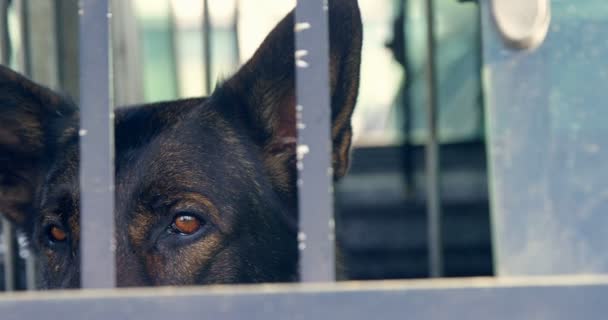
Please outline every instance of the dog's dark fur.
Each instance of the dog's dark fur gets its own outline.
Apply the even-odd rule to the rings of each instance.
[[[117,109],[115,122],[116,152],[116,224],[118,285],[124,286],[171,285],[291,281],[297,279],[296,207],[294,54],[293,17],[290,13],[269,35],[250,61],[207,98],[182,100]],[[79,287],[79,110],[66,99],[0,66],[0,212],[20,226],[30,238],[38,258],[42,288]],[[355,0],[330,0],[330,23],[333,160],[336,179],[344,175],[348,166],[351,131],[350,119],[355,105],[358,89],[362,30],[359,10]],[[199,218],[204,224],[200,230],[188,236],[167,231],[175,216],[184,212]],[[52,225],[64,230],[68,236],[64,242],[52,241],[48,232]]]

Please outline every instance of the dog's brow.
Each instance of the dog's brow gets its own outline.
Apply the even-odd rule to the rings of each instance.
[[[55,202],[65,199],[73,200],[72,196],[74,194],[73,190],[73,186],[71,184],[63,183],[64,184],[53,185],[52,187],[48,187],[42,192],[40,202],[41,207],[43,208],[48,206]]]

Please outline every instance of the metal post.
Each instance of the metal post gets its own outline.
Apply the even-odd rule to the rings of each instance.
[[[14,0],[14,8],[16,13],[19,18],[19,33],[21,41],[21,47],[19,53],[16,57],[17,59],[17,65],[20,69],[20,71],[26,75],[31,75],[31,66],[29,54],[30,50],[29,46],[31,42],[30,43],[29,17],[27,7],[29,4],[29,0]]]
[[[19,253],[24,253],[23,259],[25,260],[25,288],[28,290],[36,290],[37,286],[37,279],[38,275],[37,268],[37,259],[32,250],[26,243],[25,236],[19,233],[19,237],[17,243],[20,244],[20,249],[23,250]],[[25,240],[25,241],[22,245],[20,240]]]
[[[31,78],[34,76],[34,68],[38,68],[38,66],[34,66],[32,54],[32,44],[36,34],[32,40],[32,35],[36,33],[37,29],[32,30],[33,23],[37,17],[32,18],[32,3],[28,0],[15,0],[13,4],[16,14],[19,18],[19,36],[21,40],[21,48],[16,56],[17,60],[17,65],[21,72]],[[20,246],[16,238],[18,233],[14,232],[16,247],[15,252],[19,257],[21,252],[27,253],[24,259],[25,264],[26,288],[31,290],[35,289],[36,277],[36,257],[29,252],[30,249],[25,246]],[[18,257],[15,257],[15,263],[18,263]],[[18,271],[15,275],[18,277]],[[48,55],[52,56],[53,52]]]
[[[59,68],[57,28],[57,15],[54,11],[57,9],[55,4],[50,1],[41,1],[27,2],[26,0],[24,9],[25,17],[24,22],[27,23],[27,38],[28,43],[24,46],[30,70],[28,70],[28,76],[37,82],[54,89],[59,89]]]
[[[57,25],[58,55],[59,86],[63,92],[67,93],[76,101],[80,101],[79,78],[79,64],[77,64],[79,51],[78,36],[79,17],[78,12],[79,7],[78,0],[62,0],[55,2],[56,10],[55,8]]]
[[[208,0],[204,0],[203,3],[203,50],[204,68],[205,82],[206,94],[210,96],[212,89],[212,46],[211,29],[211,25],[209,7]]]
[[[37,82],[54,89],[60,88],[60,74],[59,70],[60,62],[59,54],[60,52],[59,47],[58,20],[59,16],[56,10],[59,9],[56,3],[49,1],[35,2],[37,1],[24,1],[22,21],[27,24],[23,30],[28,33],[22,38],[28,42],[24,44],[22,53],[24,57],[22,60],[27,62],[27,75]],[[28,290],[35,290],[37,281],[36,258],[31,249],[26,245],[27,241],[20,241],[21,245],[21,255],[25,260],[26,286]]]
[[[402,24],[398,27],[400,31],[395,33],[393,40],[395,44],[401,41],[402,45],[402,51],[395,50],[395,54],[401,54],[402,63],[405,79],[402,84],[401,100],[403,115],[403,123],[402,130],[403,134],[402,151],[402,165],[403,173],[406,189],[406,196],[411,197],[416,193],[415,173],[415,162],[413,148],[414,141],[412,131],[413,116],[411,98],[411,87],[413,71],[408,54],[408,43],[404,30],[408,14],[408,0],[401,0],[399,4],[399,15],[397,20]]]
[[[14,291],[17,287],[17,277],[18,247],[16,239],[15,231],[12,225],[8,220],[3,218],[1,219],[2,233],[4,248],[3,257],[4,273],[5,291]],[[9,64],[10,56],[10,42],[8,28],[8,0],[1,0],[0,3],[0,64],[7,65]]]
[[[9,65],[10,63],[11,50],[9,33],[8,24],[8,10],[9,4],[8,0],[0,0],[0,63],[4,65]]]
[[[438,134],[438,97],[435,56],[436,50],[435,46],[434,9],[434,0],[426,0],[427,36],[428,53],[426,66],[427,76],[428,100],[427,110],[428,130],[429,132],[426,147],[427,200],[428,228],[428,243],[430,274],[431,277],[441,277],[443,273],[442,242],[441,231],[441,206],[440,183],[440,161]]]
[[[114,85],[113,87],[115,104],[119,106],[132,104],[141,103],[143,99],[143,93],[142,76],[143,72],[141,63],[140,44],[138,30],[138,23],[132,5],[132,1],[112,1],[113,13],[112,33],[113,41],[113,56]]]
[[[239,31],[240,8],[240,2],[239,0],[235,0],[232,29],[233,31],[234,48],[235,52],[235,61],[234,59],[235,64],[233,65],[237,66],[239,65],[241,60],[239,38],[240,40]]]
[[[16,233],[14,228],[8,220],[2,218],[2,230],[3,242],[5,246],[4,257],[4,269],[5,291],[15,291],[18,287],[18,244],[16,238]]]
[[[333,190],[332,180],[333,174],[331,158],[332,148],[330,134],[331,116],[329,82],[329,45],[327,5],[325,0],[310,0],[308,1],[298,1],[295,12],[295,40],[297,116],[298,141],[297,152],[299,215],[300,231],[298,235],[300,254],[301,282],[312,282],[333,281],[335,277],[334,246]]]
[[[110,26],[109,22],[111,17],[109,0],[81,0],[80,5],[80,49],[81,127],[80,131],[81,153],[80,173],[81,194],[81,283],[83,288],[104,288],[115,287],[116,282],[115,271],[114,207],[114,118],[111,85]]]
[[[179,62],[178,60],[180,56],[178,33],[177,18],[173,2],[169,3],[169,23],[170,51],[171,56],[170,58],[171,64],[171,68],[173,79],[172,84],[174,88],[174,93],[176,97],[180,97],[182,92],[180,84],[181,76]]]

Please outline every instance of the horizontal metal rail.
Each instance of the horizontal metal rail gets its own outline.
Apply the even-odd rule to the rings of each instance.
[[[483,319],[504,320],[529,319],[544,320],[605,319],[608,309],[605,299],[608,294],[608,276],[590,276],[584,277],[515,279],[511,280],[485,279],[439,280],[325,284],[238,286],[231,286],[200,288],[168,288],[113,290],[55,291],[41,293],[16,293],[0,296],[0,314],[3,320],[37,319],[41,318],[102,320],[111,319],[145,319],[149,320],[182,319],[336,319],[362,320],[375,319]]]

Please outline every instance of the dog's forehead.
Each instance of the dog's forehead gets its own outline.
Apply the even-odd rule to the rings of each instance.
[[[154,133],[144,131],[136,132],[117,127],[117,132],[130,133],[129,140],[136,142],[130,145],[124,144],[116,150],[116,211],[119,219],[133,216],[138,208],[148,208],[161,199],[177,199],[188,194],[197,194],[202,195],[225,212],[235,212],[246,184],[256,181],[254,173],[260,171],[253,169],[252,153],[248,144],[222,116],[208,109],[200,108],[190,111],[187,116],[171,122],[164,119],[165,126],[149,126],[145,128]],[[146,214],[160,214],[152,210],[145,210]],[[133,134],[147,136],[134,139]],[[138,124],[134,127],[144,128]],[[117,135],[117,141],[122,137]]]
[[[196,99],[144,106],[118,113],[115,131],[116,143],[116,164],[118,173],[125,171],[133,172],[140,168],[145,168],[149,171],[170,173],[174,171],[181,171],[188,169],[192,171],[201,170],[213,171],[212,166],[219,166],[230,158],[245,158],[245,152],[247,141],[243,141],[233,126],[224,118],[222,114],[214,110],[215,106],[207,100]]]
[[[190,130],[186,125],[179,128],[184,135],[176,135],[176,128],[184,115],[190,112],[197,106],[204,104],[205,99],[190,99],[171,102],[117,109],[115,127],[115,164],[117,173],[124,171],[138,172],[142,170],[134,170],[139,166],[148,162],[155,163],[164,163],[170,166],[173,159],[187,159],[191,154],[192,148],[185,148]],[[79,172],[80,162],[78,133],[75,132],[72,136],[65,139],[66,143],[60,146],[52,158],[47,159],[49,169],[44,180],[39,193],[41,205],[45,206],[59,197],[70,196],[74,198],[79,198]],[[124,183],[117,174],[116,185]],[[131,165],[136,162],[138,166]],[[149,170],[152,166],[147,166]]]
[[[79,151],[76,141],[66,145],[61,152],[57,153],[56,157],[53,162],[39,192],[39,196],[41,207],[45,207],[58,199],[62,197],[69,197],[77,200],[79,193]]]
[[[127,211],[145,200],[147,194],[170,195],[185,191],[198,192],[227,203],[232,199],[240,199],[239,190],[248,190],[248,186],[257,186],[260,178],[255,175],[263,171],[256,160],[256,150],[246,134],[236,127],[220,113],[214,111],[215,106],[204,107],[209,101],[202,99],[192,99],[173,102],[156,104],[116,110],[115,136],[116,204],[117,213]],[[78,140],[76,136],[66,148],[66,152],[59,152],[43,188],[42,207],[49,206],[66,196],[74,199],[78,204],[79,194],[79,157]]]

